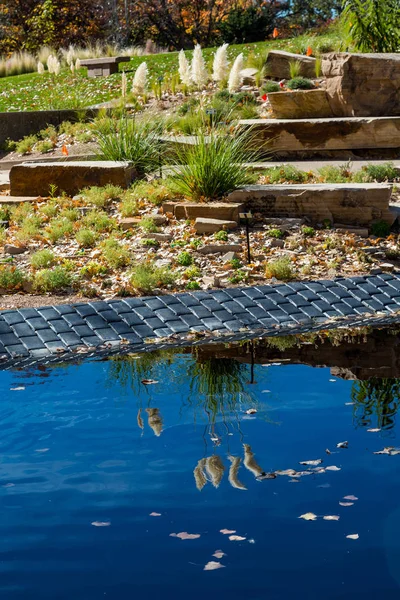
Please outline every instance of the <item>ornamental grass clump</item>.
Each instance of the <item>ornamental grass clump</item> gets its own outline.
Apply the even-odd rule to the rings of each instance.
[[[160,268],[155,266],[152,262],[136,265],[131,273],[130,278],[131,285],[138,291],[142,293],[149,294],[158,288],[171,285],[175,282],[176,276],[174,272],[165,267]]]
[[[213,67],[213,72],[212,76],[213,80],[222,85],[223,82],[226,82],[228,76],[229,70],[229,65],[227,51],[229,44],[225,43],[217,49],[214,56]]]
[[[152,124],[148,122],[135,120],[124,116],[118,121],[111,120],[107,125],[98,129],[95,133],[99,148],[99,159],[121,162],[126,161],[131,162],[140,175],[150,172],[156,168],[159,164],[159,142],[158,137],[161,132],[161,128],[159,124]]]
[[[57,266],[52,269],[43,269],[38,271],[35,275],[33,281],[33,286],[36,291],[43,292],[50,292],[63,291],[71,286],[72,282],[72,276],[65,267]]]
[[[179,53],[179,58],[178,56],[179,64],[179,73],[180,79],[183,85],[187,87],[191,85],[192,81],[191,74],[191,67],[183,49]]]
[[[230,93],[234,93],[242,86],[243,80],[242,72],[244,65],[244,60],[243,55],[241,52],[236,58],[234,62],[229,75],[228,84],[228,89]]]
[[[275,260],[266,263],[265,272],[267,278],[275,278],[281,281],[289,281],[294,279],[294,273],[291,262],[289,257],[282,257]]]
[[[199,130],[197,137],[197,143],[187,148],[179,148],[172,159],[174,166],[174,174],[169,183],[171,190],[191,199],[197,200],[202,199],[211,200],[220,198],[239,187],[254,182],[254,175],[245,167],[244,163],[256,162],[259,153],[254,149],[253,134],[245,131],[239,132],[234,135],[226,135],[218,133],[215,129],[208,135]]]
[[[50,267],[55,265],[57,261],[56,257],[52,251],[48,249],[44,249],[38,251],[33,254],[30,259],[31,265],[33,269],[41,269]]]
[[[142,62],[138,68],[135,73],[132,86],[132,93],[136,95],[142,96],[145,94],[148,74],[148,70],[146,62]]]
[[[197,44],[194,49],[191,67],[191,76],[192,80],[199,89],[205,86],[208,80],[208,72],[205,63],[201,48],[199,44]]]

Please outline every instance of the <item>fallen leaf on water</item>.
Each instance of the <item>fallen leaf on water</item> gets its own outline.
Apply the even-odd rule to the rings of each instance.
[[[329,466],[325,467],[326,470],[333,471],[339,471],[342,469],[334,465],[331,466]]]
[[[140,382],[145,385],[157,384],[158,382],[159,381],[149,379],[145,379]]]
[[[186,532],[181,532],[177,534],[176,533],[172,533],[171,532],[170,537],[176,537],[183,540],[187,540],[198,539],[200,536],[200,534],[190,534]]]
[[[35,452],[40,453],[45,453],[50,450],[48,449],[50,448],[43,448],[39,449],[36,449]]]
[[[346,448],[347,450],[348,446],[348,441],[343,441],[345,442],[341,442],[337,444],[337,448]]]
[[[316,487],[321,488],[329,488],[332,486],[328,483],[326,483],[324,484],[319,485]]]
[[[359,499],[356,496],[352,495],[349,495],[342,498],[345,500],[354,501],[356,501]]]
[[[313,521],[317,519],[317,515],[316,515],[313,513],[309,512],[299,516],[298,518],[308,521]]]
[[[236,532],[236,530],[221,529],[220,532],[221,533],[225,535],[235,534]]]
[[[317,460],[313,460],[303,461],[299,462],[299,464],[309,466],[316,466],[322,463],[323,462],[322,459],[315,459]]]
[[[18,387],[10,388],[10,391],[24,391],[25,389],[25,387],[24,386],[20,386]]]
[[[293,469],[288,469],[284,470],[277,470],[275,473],[278,475],[284,476],[288,476],[292,477],[296,475],[298,473]]]
[[[13,487],[16,485],[13,483],[9,483],[5,484],[2,487],[4,488],[8,488]]]
[[[210,561],[205,565],[203,570],[207,571],[212,570],[220,569],[226,567],[219,562],[214,561]]]
[[[346,406],[350,406],[356,404],[353,402],[346,402],[345,404]]]
[[[249,409],[245,411],[247,415],[248,414],[249,415],[257,413],[257,410],[253,408],[252,408],[250,409]]]
[[[322,517],[324,518],[322,519],[329,521],[337,521],[341,518],[337,515],[327,515]]]
[[[359,534],[350,534],[345,537],[348,539],[356,540],[359,539]]]
[[[336,379],[329,379],[329,382],[336,382]]]
[[[395,455],[400,454],[400,449],[398,448],[390,447],[386,447],[382,450],[374,452],[374,454],[378,455],[380,454]]]
[[[161,514],[156,512],[151,512],[149,516],[156,517],[158,517],[163,516]]]
[[[340,501],[339,503],[340,505],[345,507],[352,506],[355,504],[352,502],[344,502]]]
[[[219,559],[224,558],[222,557],[226,555],[222,550],[216,550],[212,556],[213,556]]]
[[[366,432],[377,432],[381,431],[381,428],[371,428],[366,430],[368,431]]]
[[[249,538],[248,543],[253,544],[255,544],[255,540],[254,539],[250,539]]]
[[[246,540],[246,538],[238,535],[230,535],[229,538],[230,541],[242,541]]]
[[[330,455],[331,453],[331,452],[328,448],[325,450],[326,454]]]
[[[111,523],[110,522],[106,522],[94,521],[96,522],[92,522],[91,525],[97,527],[107,527],[111,525]]]

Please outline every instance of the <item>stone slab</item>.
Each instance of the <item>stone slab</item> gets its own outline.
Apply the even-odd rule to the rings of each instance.
[[[400,312],[400,274],[379,273],[373,276],[341,278],[331,280],[293,282],[259,286],[183,293],[153,297],[118,298],[113,300],[38,308],[0,311],[0,369],[32,367],[40,363],[75,362],[87,357],[96,357],[174,347],[208,344],[214,339],[224,343],[256,338],[330,329],[345,325],[349,327],[387,324],[398,320]],[[88,338],[74,330],[76,321],[92,330]],[[326,302],[320,302],[327,294],[334,299],[325,311]],[[44,341],[44,332],[51,334],[52,343]],[[163,324],[161,329],[153,323],[162,316]],[[209,310],[210,299],[216,310]],[[194,331],[205,335],[192,336]]]
[[[400,117],[344,117],[338,118],[304,119],[260,119],[240,120],[239,125],[245,129],[251,129],[256,141],[262,149],[271,153],[284,152],[306,153],[310,151],[325,151],[363,149],[400,149]]]
[[[236,221],[224,220],[208,218],[196,218],[195,223],[195,229],[198,234],[208,234],[215,233],[222,230],[231,230],[236,228],[238,224]]]
[[[273,92],[268,94],[268,99],[270,103],[275,117],[282,119],[328,118],[333,116],[332,110],[329,103],[326,91],[322,89],[287,91]]]
[[[17,205],[22,203],[31,202],[36,202],[42,199],[41,198],[40,196],[4,196],[0,195],[0,205],[4,204],[9,205]]]
[[[212,218],[239,222],[239,214],[242,208],[241,204],[217,202],[204,203],[191,203],[187,202],[177,203],[168,202],[163,204],[164,212],[172,212],[177,220],[194,220],[198,218]]]
[[[73,196],[86,187],[95,186],[104,186],[110,183],[127,189],[136,177],[136,172],[133,166],[125,162],[101,161],[70,161],[63,163],[58,162],[34,163],[25,163],[13,167],[10,172],[10,195],[15,196],[31,196],[35,194],[44,197],[48,196],[52,185],[56,186],[58,194],[63,192]]]
[[[266,63],[266,71],[268,76],[277,79],[290,79],[290,66],[292,62],[299,62],[301,65],[300,75],[309,78],[315,78],[316,74],[315,69],[316,59],[312,57],[308,57],[304,55],[296,54],[278,50],[269,51]]]
[[[247,186],[231,193],[227,199],[236,202],[243,202],[250,210],[261,213],[269,217],[306,217],[313,223],[320,223],[327,219],[332,223],[338,222],[343,224],[367,227],[376,221],[382,220],[392,225],[396,218],[389,208],[389,203],[393,187],[389,184],[302,184],[300,185],[259,185]]]
[[[357,53],[331,53],[324,56],[322,62],[322,73],[326,81],[326,89],[333,114],[337,116],[377,116],[400,115],[400,53],[369,53],[365,54]]]

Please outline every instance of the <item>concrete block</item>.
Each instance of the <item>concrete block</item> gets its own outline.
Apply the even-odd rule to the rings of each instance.
[[[86,187],[95,186],[104,186],[111,183],[126,189],[137,176],[135,169],[131,164],[125,162],[103,161],[71,161],[67,162],[25,163],[13,167],[10,172],[10,195],[15,196],[31,196],[36,195],[44,197],[48,196],[52,185],[56,186],[56,193],[64,193],[73,196]]]

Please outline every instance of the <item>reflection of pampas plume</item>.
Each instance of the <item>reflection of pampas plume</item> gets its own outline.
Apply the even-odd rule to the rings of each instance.
[[[259,477],[265,474],[261,467],[257,463],[254,458],[254,453],[253,453],[250,445],[244,443],[244,464],[247,469],[252,472],[255,477]]]
[[[232,486],[237,489],[245,490],[247,489],[238,479],[238,472],[240,467],[241,459],[240,457],[227,456],[231,462],[231,465],[229,471],[229,481]]]
[[[194,475],[196,486],[199,491],[201,491],[206,484],[207,483],[207,479],[205,474],[204,471],[206,464],[206,459],[204,458],[200,460],[199,460],[194,470]]]
[[[159,413],[159,409],[155,408],[147,408],[146,411],[148,414],[148,424],[153,431],[156,436],[158,437],[161,435],[162,431],[162,424],[163,424],[161,415]]]
[[[144,423],[141,414],[141,410],[143,409],[139,409],[137,416],[137,423],[139,428],[143,430],[144,428]]]
[[[218,455],[214,455],[206,459],[206,470],[211,480],[212,485],[216,488],[218,488],[223,476],[225,468],[220,457]]]

